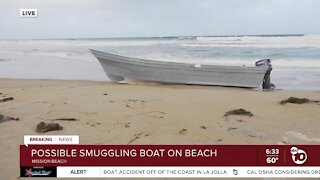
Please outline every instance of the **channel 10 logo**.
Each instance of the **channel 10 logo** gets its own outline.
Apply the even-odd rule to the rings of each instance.
[[[292,153],[292,158],[293,162],[300,165],[306,162],[307,158],[307,154],[304,150],[300,149],[296,148],[298,147],[293,147],[290,149],[291,155]]]

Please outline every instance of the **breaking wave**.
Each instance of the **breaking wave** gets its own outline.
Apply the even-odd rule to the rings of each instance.
[[[305,48],[307,47],[320,48],[320,35],[304,35],[300,36],[246,36],[224,37],[197,37],[197,42],[193,43],[188,43],[182,44],[182,46],[195,47],[248,47],[271,48]]]

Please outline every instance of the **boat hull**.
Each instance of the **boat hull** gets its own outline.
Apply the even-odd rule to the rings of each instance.
[[[267,70],[267,67],[253,67],[231,66],[205,65],[157,61],[125,57],[94,50],[90,50],[99,61],[110,80],[114,82],[118,82],[123,80],[126,78],[167,83],[191,84],[206,85],[232,86],[241,87],[257,88],[257,87],[261,86],[264,76]]]

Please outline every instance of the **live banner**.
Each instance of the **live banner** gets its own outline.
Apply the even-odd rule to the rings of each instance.
[[[89,178],[109,178],[126,177],[130,178],[153,177],[173,178],[182,177],[214,178],[233,177],[255,178],[264,177],[279,177],[320,178],[320,145],[28,145],[20,145],[20,177],[47,177],[70,178],[86,177]]]

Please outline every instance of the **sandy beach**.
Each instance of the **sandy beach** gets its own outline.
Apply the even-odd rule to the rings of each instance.
[[[0,179],[14,179],[18,178],[19,162],[19,145],[23,143],[23,135],[40,134],[35,131],[37,124],[42,121],[47,123],[52,122],[58,123],[62,126],[63,130],[47,132],[43,134],[66,135],[80,135],[80,144],[320,144],[320,132],[318,128],[320,124],[319,103],[291,104],[280,105],[279,102],[290,97],[308,98],[314,100],[320,100],[320,91],[260,91],[248,89],[208,86],[146,84],[142,85],[116,84],[103,82],[85,81],[31,80],[22,80],[0,79],[0,100],[8,99],[0,102],[0,114],[12,119],[0,123],[0,152],[1,166]],[[227,111],[242,108],[252,113],[253,117],[237,115],[224,116]],[[74,118],[76,121],[56,120],[61,119],[67,119]]]

